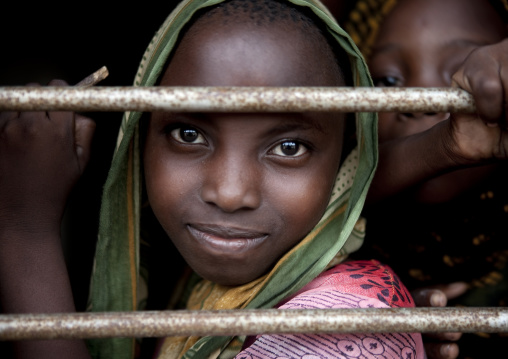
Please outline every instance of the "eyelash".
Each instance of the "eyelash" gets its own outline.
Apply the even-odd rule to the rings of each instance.
[[[181,125],[177,126],[172,126],[166,130],[175,141],[184,144],[207,144],[206,139],[200,131],[191,126],[184,126]],[[269,150],[269,154],[281,157],[294,158],[302,156],[310,150],[308,146],[297,140],[293,139],[285,139],[274,146]],[[195,136],[194,141],[186,141],[184,136]],[[284,151],[289,151],[285,153]]]
[[[398,78],[395,76],[383,76],[374,78],[373,79],[374,86],[379,87],[398,87],[402,86],[402,80]]]

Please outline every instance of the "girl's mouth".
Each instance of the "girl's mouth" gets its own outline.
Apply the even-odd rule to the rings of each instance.
[[[251,249],[261,244],[268,236],[268,234],[251,230],[219,225],[203,224],[187,224],[187,228],[191,235],[201,244],[208,247],[213,250],[223,253],[242,253]]]

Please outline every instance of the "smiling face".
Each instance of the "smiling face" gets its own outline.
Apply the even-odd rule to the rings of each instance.
[[[153,113],[149,124],[144,152],[144,164],[147,193],[155,215],[188,264],[202,277],[224,285],[239,285],[253,280],[266,273],[282,255],[301,240],[319,221],[327,205],[339,166],[344,130],[344,115],[327,113],[301,113],[289,114],[267,113],[252,114],[194,113]],[[288,31],[288,23],[274,22],[266,29],[249,24],[247,20],[225,24],[199,20],[185,35],[162,78],[161,86],[336,86],[344,84],[330,63],[330,56],[320,56],[323,50],[298,30]]]
[[[376,86],[425,87],[447,87],[451,85],[451,77],[474,48],[500,41],[506,34],[504,25],[487,0],[401,0],[385,18],[380,28],[370,56],[368,60],[369,67]],[[439,202],[448,200],[486,177],[492,169],[488,167],[456,171],[426,182],[416,195],[419,200],[427,202]],[[379,139],[380,143],[393,139],[422,132],[450,116],[446,113],[379,113]]]

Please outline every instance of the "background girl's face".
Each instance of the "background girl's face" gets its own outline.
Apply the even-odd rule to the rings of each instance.
[[[451,77],[472,50],[480,46],[494,43],[502,40],[505,34],[505,27],[500,18],[486,0],[401,0],[385,18],[380,28],[368,62],[375,86],[425,87],[447,87],[451,85]],[[393,139],[422,132],[450,116],[446,113],[379,113],[379,139],[380,143]],[[484,177],[483,168],[456,171],[427,182],[420,198],[426,201],[438,201],[445,200],[455,192],[463,190]],[[457,185],[456,176],[460,176],[463,187]],[[468,177],[472,182],[463,180]]]
[[[224,285],[239,285],[255,279],[267,272],[281,256],[302,239],[318,222],[325,210],[339,166],[343,138],[344,118],[342,114],[318,113],[280,114],[276,113],[243,114],[203,113],[154,113],[150,121],[144,152],[146,185],[150,203],[157,218],[188,264],[202,277]],[[198,26],[199,21],[185,35],[162,79],[161,86],[324,86],[339,85],[329,71],[327,61],[299,31],[288,32],[284,25],[273,25],[268,29],[242,24]]]

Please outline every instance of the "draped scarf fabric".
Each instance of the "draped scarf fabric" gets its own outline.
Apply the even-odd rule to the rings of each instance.
[[[360,215],[369,185],[377,163],[377,118],[375,113],[357,113],[356,118],[357,146],[349,155],[340,168],[329,204],[323,217],[311,232],[299,243],[284,255],[269,273],[254,281],[238,287],[225,287],[203,280],[195,287],[187,304],[188,309],[205,309],[270,308],[308,283],[332,264],[339,262],[361,245],[364,233],[364,223]],[[139,295],[141,285],[139,251],[140,245],[141,179],[139,129],[138,124],[142,114],[138,112],[126,112],[123,118],[117,141],[117,147],[104,189],[101,209],[99,233],[90,292],[89,311],[138,311]],[[199,9],[218,4],[224,0],[185,0],[176,7],[157,32],[145,52],[134,81],[134,86],[155,86],[183,27]],[[237,354],[243,342],[243,337],[207,337],[167,338],[161,351],[165,358],[230,358]],[[318,0],[287,0],[296,5],[310,8],[325,24],[339,46],[345,50],[350,59],[355,86],[373,86],[362,56],[351,39],[337,24],[325,7]],[[93,356],[100,358],[133,358],[135,348],[132,338],[91,339],[88,345]]]

